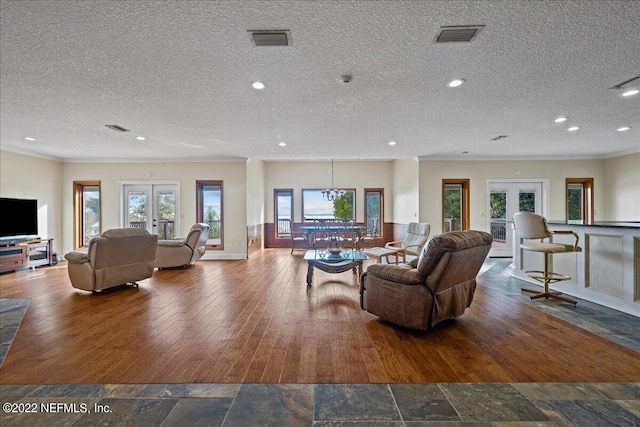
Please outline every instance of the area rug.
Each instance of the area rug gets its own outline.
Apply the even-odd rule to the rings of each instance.
[[[0,301],[0,366],[1,366],[25,314],[30,302],[30,299],[12,299],[2,298]]]

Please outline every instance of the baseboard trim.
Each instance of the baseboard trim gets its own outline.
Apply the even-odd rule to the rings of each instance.
[[[227,253],[212,253],[206,252],[199,260],[244,260],[248,258],[246,253],[239,254]]]

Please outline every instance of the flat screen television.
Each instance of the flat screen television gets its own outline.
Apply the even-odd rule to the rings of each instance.
[[[35,238],[38,234],[38,213],[37,200],[28,199],[0,198],[0,208],[3,218],[0,222],[0,239],[5,240]]]

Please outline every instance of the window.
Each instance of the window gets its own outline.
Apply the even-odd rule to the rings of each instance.
[[[74,181],[73,185],[74,191],[74,246],[77,248],[87,246],[92,238],[101,235],[100,181]]]
[[[365,223],[367,226],[367,231],[375,227],[375,236],[378,237],[382,236],[383,214],[383,189],[365,189]]]
[[[566,178],[566,185],[567,202],[566,211],[566,220],[572,222],[590,222],[594,220],[593,193],[593,178]]]
[[[355,190],[345,190],[345,193],[334,201],[328,201],[324,199],[320,189],[302,189],[302,216],[304,220],[325,219],[342,218],[351,219],[355,219]]]
[[[277,226],[276,229],[276,238],[291,237],[291,229],[293,221],[293,189],[274,189],[274,214]]]
[[[445,179],[442,181],[443,185],[442,201],[443,211],[443,231],[445,232],[466,230],[469,229],[469,179]]]
[[[536,203],[536,198],[537,194],[535,190],[525,189],[520,189],[518,194],[519,210],[521,212],[530,212],[535,213]]]
[[[223,232],[224,228],[223,211],[223,181],[196,181],[196,209],[197,221],[205,223],[209,225],[211,229],[211,233],[207,242],[207,246],[217,249],[223,249]]]

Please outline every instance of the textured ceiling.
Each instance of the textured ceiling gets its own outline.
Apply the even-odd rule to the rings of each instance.
[[[640,2],[636,1],[550,1],[225,1],[127,2],[5,1],[1,3],[0,141],[3,149],[38,154],[68,161],[100,159],[159,160],[246,158],[265,159],[381,159],[423,157],[601,157],[640,149],[640,96],[625,97],[611,87],[640,74]],[[474,42],[435,44],[433,40],[442,25],[485,25]],[[293,44],[288,47],[254,47],[247,32],[253,29],[290,29]],[[454,90],[445,85],[455,77],[467,82]],[[264,91],[255,91],[250,84],[258,79],[268,85]],[[131,130],[122,134],[104,127],[113,123]],[[351,83],[341,83],[340,75],[353,74]],[[566,124],[553,123],[557,116],[569,116]],[[567,132],[568,125],[580,125],[578,132]],[[628,132],[616,132],[620,126],[632,126]],[[490,141],[498,135],[509,135],[504,140]]]

